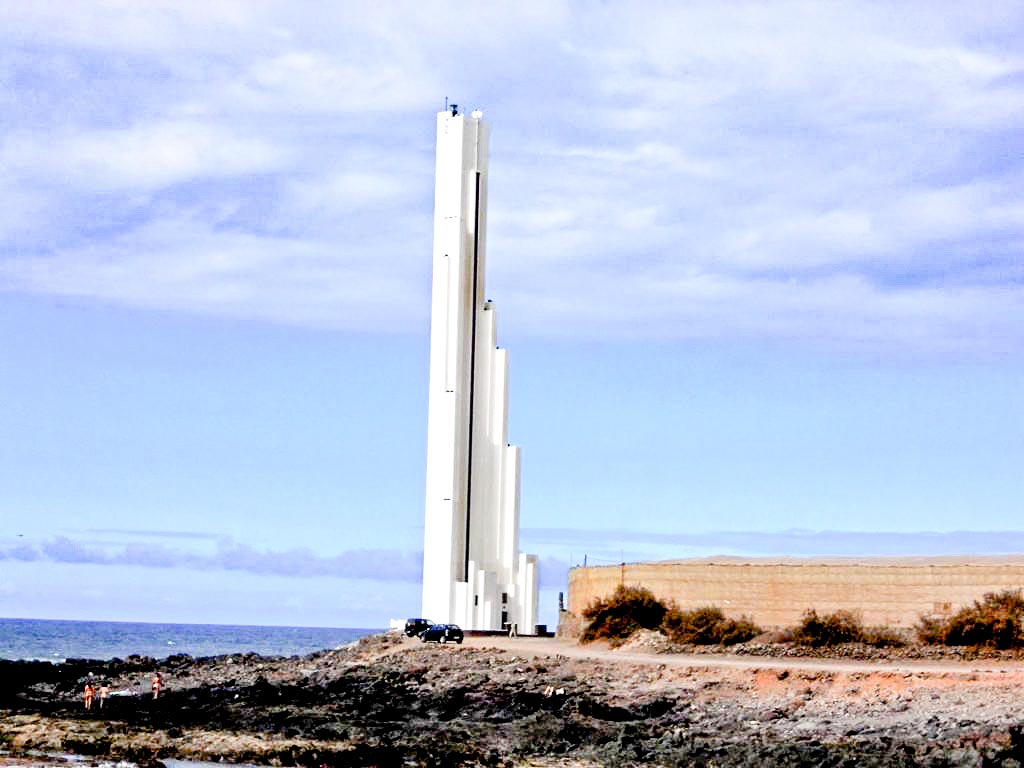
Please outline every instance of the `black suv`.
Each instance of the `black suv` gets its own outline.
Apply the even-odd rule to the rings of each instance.
[[[435,624],[420,633],[420,639],[424,642],[437,642],[441,643],[454,642],[461,644],[464,638],[464,634],[460,627],[454,624]]]
[[[418,635],[427,628],[433,626],[433,622],[427,619],[421,618],[409,618],[406,622],[404,632],[406,636],[412,637]]]

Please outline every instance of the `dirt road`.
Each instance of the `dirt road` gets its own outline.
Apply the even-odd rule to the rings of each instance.
[[[607,662],[655,665],[676,668],[724,668],[742,670],[766,669],[853,673],[878,672],[913,674],[958,675],[969,677],[980,674],[1007,676],[1024,680],[1024,662],[899,660],[895,661],[866,661],[847,659],[831,659],[752,656],[736,656],[721,654],[662,654],[610,649],[606,644],[598,643],[583,645],[557,638],[538,638],[528,637],[510,638],[496,637],[466,637],[465,646],[479,648],[491,648],[515,653],[527,658],[562,655],[574,659],[589,659]]]

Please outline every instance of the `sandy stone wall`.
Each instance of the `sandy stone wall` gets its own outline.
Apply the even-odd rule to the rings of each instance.
[[[786,627],[797,623],[805,610],[811,608],[824,612],[842,609],[857,611],[866,625],[913,626],[921,615],[947,616],[989,592],[1024,588],[1024,556],[999,557],[876,558],[850,559],[745,559],[719,558],[573,568],[569,574],[569,611],[578,616],[593,599],[609,595],[620,584],[645,586],[663,601],[673,601],[685,610],[710,604],[718,606],[729,616],[747,615],[762,627]]]

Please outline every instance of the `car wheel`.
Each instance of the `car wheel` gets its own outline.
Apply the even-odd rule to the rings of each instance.
[[[442,635],[440,639],[440,641],[442,644],[446,644],[447,642],[447,637],[443,635]]]
[[[420,637],[421,642],[424,642],[424,644],[427,640],[426,636],[421,634]]]
[[[462,644],[463,640],[463,638],[459,638],[456,640],[457,644]]]

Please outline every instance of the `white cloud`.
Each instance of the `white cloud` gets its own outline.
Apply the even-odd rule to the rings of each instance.
[[[153,541],[121,543],[82,540],[60,535],[36,542],[24,543],[0,542],[0,562],[44,562],[156,568],[184,568],[205,571],[214,570],[309,578],[314,577],[327,577],[417,582],[421,579],[422,553],[397,550],[367,549],[352,549],[332,555],[321,555],[306,549],[276,550],[259,550],[231,539],[220,539],[213,551],[198,553],[186,548]]]
[[[444,89],[428,66],[410,66],[380,58],[373,58],[371,67],[364,61],[350,61],[338,56],[328,56],[322,53],[300,50],[287,52],[254,62],[236,93],[242,104],[251,108],[275,111],[296,111],[315,114],[322,112],[339,114],[368,111],[382,113],[413,109],[427,110],[437,100],[435,95]]]
[[[53,43],[110,50],[134,50],[153,53],[223,46],[223,35],[242,36],[244,32],[250,35],[260,31],[255,23],[266,3],[223,0],[213,3],[200,0],[156,0],[142,4],[124,0],[100,0],[71,8],[59,0],[41,0],[31,3],[4,6],[0,11],[0,25],[5,31],[4,36],[21,41]]]
[[[218,4],[105,2],[68,12],[62,3],[5,8],[2,102],[13,117],[0,154],[8,179],[0,190],[0,289],[77,295],[132,305],[330,327],[409,331],[426,322],[433,112],[445,97],[485,108],[493,123],[489,294],[505,309],[504,326],[542,334],[689,337],[767,337],[927,349],[1019,348],[1024,336],[1017,260],[1024,237],[1020,159],[1014,150],[1024,114],[1024,59],[1010,43],[1021,21],[1012,3],[980,11],[915,4],[857,6],[796,2],[773,6],[670,3],[586,9],[540,2],[499,8],[436,4],[294,6],[271,2]]]
[[[283,202],[290,210],[294,208],[294,212],[329,214],[346,216],[357,210],[385,207],[392,208],[403,202],[409,202],[411,189],[397,174],[356,169],[337,169],[309,178],[295,178],[289,181],[287,192],[288,198]]]
[[[677,147],[655,142],[644,142],[629,148],[610,148],[572,147],[560,154],[570,158],[579,157],[592,160],[601,165],[628,166],[638,164],[642,164],[682,176],[713,177],[719,175],[719,171],[713,163],[686,154]]]
[[[1024,545],[1024,534],[1018,531],[960,531],[938,532],[802,530],[766,531],[694,531],[683,533],[664,531],[535,528],[523,530],[523,536],[535,547],[558,545],[574,547],[581,560],[583,550],[591,555],[591,563],[619,562],[620,547],[629,547],[630,558],[646,559],[715,556],[780,557],[886,557],[938,557],[970,554],[976,556],[1018,555]]]
[[[411,326],[418,309],[409,275],[401,274],[402,259],[383,259],[365,243],[361,248],[285,237],[269,237],[208,227],[204,222],[186,216],[153,223],[100,246],[90,245],[41,257],[0,261],[0,288],[92,298],[136,307],[178,310],[258,319],[285,324],[391,332]],[[387,309],[381,306],[381,296],[390,296],[391,304]]]
[[[193,123],[160,123],[120,129],[82,132],[75,134],[38,137],[27,135],[8,137],[4,143],[0,158],[6,172],[59,185],[75,185],[89,191],[104,192],[119,189],[149,189],[202,178],[260,173],[282,168],[287,161],[286,153],[264,141],[234,135],[223,127]]]

